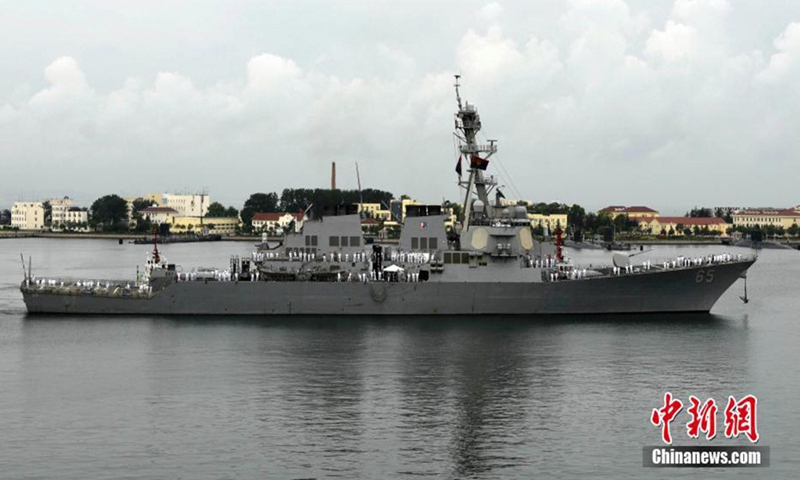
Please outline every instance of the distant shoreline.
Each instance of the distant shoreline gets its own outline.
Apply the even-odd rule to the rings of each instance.
[[[109,233],[59,233],[53,232],[0,230],[0,240],[12,238],[39,238],[62,239],[83,239],[130,240],[145,238],[152,238],[151,235],[124,233],[113,234]],[[635,246],[636,245],[669,245],[674,246],[679,245],[696,246],[709,245],[732,246],[732,245],[723,244],[719,238],[705,239],[693,239],[683,240],[674,239],[654,240],[620,240],[619,244]],[[261,243],[262,237],[258,234],[248,236],[223,236],[220,241],[247,242]],[[776,243],[793,247],[800,245],[800,239],[788,239]],[[282,237],[268,237],[268,242],[282,242]],[[382,243],[396,243],[397,240],[382,239]],[[175,235],[178,239],[182,235]]]
[[[93,239],[122,240],[131,240],[145,238],[152,238],[152,234],[112,233],[62,233],[50,232],[28,231],[21,230],[17,231],[6,231],[0,230],[0,239],[11,238],[40,238],[63,239]],[[260,242],[262,236],[223,236],[221,241],[249,241]],[[270,236],[269,241],[279,241],[279,239],[275,239]],[[175,235],[177,238],[181,235]]]

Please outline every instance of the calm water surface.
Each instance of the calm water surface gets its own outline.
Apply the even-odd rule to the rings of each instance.
[[[140,479],[313,478],[689,478],[795,478],[800,470],[800,385],[800,326],[800,251],[763,251],[748,278],[749,305],[739,301],[741,281],[728,291],[709,315],[495,318],[108,318],[27,317],[18,288],[22,275],[19,253],[33,256],[34,273],[91,278],[132,278],[148,248],[104,240],[0,239],[0,478],[27,479],[135,478]],[[660,444],[659,430],[648,423],[651,409],[659,407],[666,389],[687,403],[689,394],[723,403],[729,396],[757,395],[761,445],[771,446],[772,466],[768,469],[658,470],[641,467],[642,446]],[[230,254],[248,254],[249,243],[164,245],[169,261],[188,266],[226,266]],[[722,250],[703,247],[662,247],[644,257],[653,259]],[[693,444],[685,435],[686,413],[672,426],[676,444]],[[600,251],[573,255],[579,263],[597,262],[609,255]],[[718,435],[714,445],[747,444]]]

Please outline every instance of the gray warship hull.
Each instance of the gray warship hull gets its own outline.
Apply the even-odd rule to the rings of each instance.
[[[551,282],[290,282],[202,281],[170,282],[148,296],[132,297],[92,294],[64,294],[33,286],[21,289],[28,312],[33,314],[118,315],[489,315],[535,315],[686,312],[708,312],[727,289],[746,272],[755,260],[743,260],[719,264],[650,271],[633,274]]]

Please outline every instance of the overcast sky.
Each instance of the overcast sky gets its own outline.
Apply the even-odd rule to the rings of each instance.
[[[692,205],[793,206],[800,203],[800,2],[793,0],[653,0],[472,1],[135,0],[1,1],[0,17],[0,207],[9,208],[14,200],[69,195],[86,204],[106,192],[133,195],[154,191],[179,192],[208,188],[213,199],[239,207],[250,193],[294,187],[329,187],[330,161],[337,161],[339,188],[356,188],[355,162],[359,163],[362,186],[385,189],[431,202],[457,198],[453,137],[453,73],[462,73],[462,96],[479,108],[486,138],[498,139],[500,149],[488,172],[499,176],[507,197],[581,204],[594,209],[610,204],[645,204],[666,211]]]

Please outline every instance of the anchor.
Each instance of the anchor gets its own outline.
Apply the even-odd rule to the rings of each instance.
[[[747,304],[749,301],[747,294],[747,274],[748,273],[744,272],[739,276],[744,279],[744,296],[739,296],[739,298],[744,302],[742,303]]]

